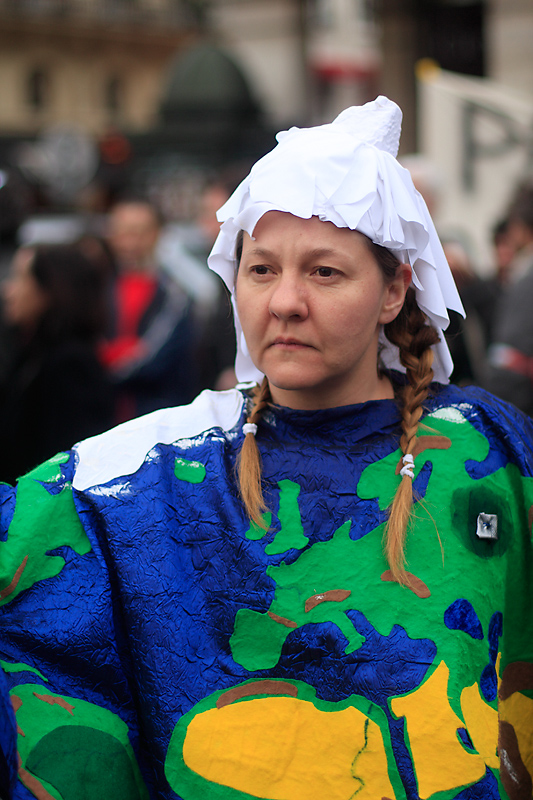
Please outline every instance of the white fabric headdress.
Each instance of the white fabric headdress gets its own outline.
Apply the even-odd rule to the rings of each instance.
[[[294,127],[278,134],[276,147],[256,163],[247,177],[217,213],[218,220],[223,223],[208,260],[209,267],[224,280],[232,294],[237,340],[236,375],[240,381],[260,381],[263,376],[251,361],[237,313],[234,291],[236,270],[235,249],[238,233],[244,229],[251,237],[259,219],[270,210],[287,212],[304,219],[314,216],[363,233],[374,242],[393,251],[401,261],[411,264],[418,305],[426,314],[434,327],[440,332],[449,324],[448,308],[465,314],[439,239],[423,198],[415,189],[410,174],[396,159],[400,139],[402,112],[396,104],[382,95],[375,100],[362,106],[346,108],[332,123],[304,129]],[[446,384],[454,366],[443,335],[435,348],[434,368],[435,380]],[[399,362],[398,351],[382,334],[382,358],[387,367],[403,370]]]

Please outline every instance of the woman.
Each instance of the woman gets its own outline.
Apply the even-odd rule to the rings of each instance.
[[[17,797],[218,798],[283,800],[517,798],[531,795],[531,549],[528,513],[533,501],[531,424],[514,409],[477,389],[462,390],[445,384],[452,367],[442,334],[447,307],[461,308],[426,207],[395,160],[401,115],[395,103],[382,99],[346,111],[331,125],[280,134],[278,147],[258,163],[218,215],[223,225],[209,261],[233,293],[238,340],[237,375],[250,384],[221,393],[205,392],[190,406],[158,412],[83,443],[33,472],[5,502],[9,535],[2,549],[3,666],[14,712],[4,734],[5,786],[14,773],[14,728],[19,730]],[[61,527],[51,524],[61,509]]]
[[[105,306],[103,278],[75,245],[41,245],[20,248],[15,255],[9,276],[3,286],[3,320],[11,335],[11,359],[0,390],[0,480],[11,482],[61,449],[67,449],[80,439],[104,431],[113,422],[111,389],[96,356],[97,340],[103,333]]]

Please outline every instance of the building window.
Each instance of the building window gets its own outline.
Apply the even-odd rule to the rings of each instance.
[[[417,36],[418,58],[433,58],[444,70],[482,77],[486,75],[485,30],[486,4],[485,0],[464,0],[457,2],[450,0],[417,0],[416,11]]]
[[[47,71],[41,68],[35,68],[29,74],[27,82],[27,102],[33,109],[38,110],[42,109],[48,104],[49,82],[49,77]]]

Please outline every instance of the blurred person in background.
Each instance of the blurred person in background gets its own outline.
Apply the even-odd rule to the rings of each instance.
[[[507,245],[514,254],[504,271],[505,281],[495,312],[493,342],[489,349],[486,388],[502,398],[512,402],[529,415],[533,415],[533,197],[533,182],[518,187],[509,210],[506,231]]]
[[[69,448],[78,440],[101,432],[113,422],[112,388],[98,360],[96,349],[105,325],[105,294],[101,277],[77,246],[71,245],[37,245],[19,249],[15,254],[9,275],[2,288],[4,323],[13,333],[10,362],[0,389],[0,481],[12,481],[58,451]]]
[[[112,295],[112,316],[110,330],[100,351],[102,360],[117,388],[117,416],[116,421],[120,422],[160,408],[189,402],[196,394],[196,365],[193,358],[195,330],[191,297],[168,272],[161,267],[156,250],[160,235],[162,223],[154,206],[143,198],[119,201],[110,211],[107,228],[107,240],[116,263],[117,274]]]
[[[18,172],[10,167],[2,166],[0,170],[0,280],[4,279],[8,273],[14,255],[19,245],[19,235],[20,229],[33,207],[33,198],[29,187]],[[0,383],[2,382],[9,366],[9,360],[11,331],[6,327],[2,313],[0,313]]]
[[[221,390],[232,388],[237,382],[234,369],[236,351],[234,322],[230,295],[224,283],[219,281],[217,301],[205,327],[199,346],[202,388]],[[208,183],[202,195],[197,223],[204,244],[203,255],[206,264],[208,255],[220,231],[220,224],[217,219],[216,212],[226,201],[238,184],[219,178]]]
[[[444,183],[443,176],[438,166],[428,157],[420,153],[409,153],[397,159],[401,165],[409,171],[416,190],[422,195],[430,213],[434,219],[438,218],[439,209]]]
[[[454,310],[450,310],[450,323],[444,334],[454,362],[454,368],[450,378],[451,382],[463,386],[480,383],[483,379],[486,369],[486,352],[489,342],[489,328],[491,315],[486,313],[491,294],[491,288],[477,273],[471,253],[471,249],[464,230],[445,232],[439,231],[446,256],[466,313],[466,318]],[[398,160],[409,172],[416,190],[421,194],[432,216],[437,219],[445,179],[436,164],[422,154],[413,153],[402,157]]]
[[[495,273],[494,280],[498,287],[502,287],[509,283],[512,278],[512,270],[514,258],[516,254],[516,248],[510,233],[510,227],[508,218],[503,218],[496,223],[492,230],[492,241],[495,263]]]
[[[483,319],[478,310],[479,300],[483,290],[483,281],[476,275],[467,246],[457,238],[442,239],[443,248],[466,313],[466,318],[454,310],[450,311],[450,323],[444,334],[454,361],[454,367],[450,380],[459,385],[479,384],[484,373],[487,343]]]
[[[195,311],[195,360],[198,366],[197,380],[198,392],[206,388],[221,390],[233,387],[236,382],[234,367],[236,349],[231,300],[227,289],[222,280],[207,268],[207,258],[220,229],[216,215],[217,211],[229,197],[244,175],[240,167],[228,167],[207,180],[199,196],[197,212],[191,224],[170,223],[165,226],[158,247],[158,253],[162,264],[193,296]]]
[[[497,305],[504,290],[511,280],[513,259],[515,252],[508,234],[508,219],[502,219],[495,224],[492,230],[493,269],[490,275],[482,278],[477,275],[475,281],[464,284],[460,289],[467,316],[465,323],[468,328],[470,315],[474,315],[479,322],[483,338],[484,352],[482,362],[475,367],[476,382],[483,384],[486,378],[487,364],[487,351],[494,340],[494,328]]]
[[[10,268],[10,264],[19,242],[18,236],[20,228],[30,213],[33,207],[33,199],[31,189],[19,173],[12,168],[0,167],[0,276],[5,276]]]

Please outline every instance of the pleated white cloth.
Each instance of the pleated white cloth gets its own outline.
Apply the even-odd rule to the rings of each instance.
[[[235,247],[239,232],[244,229],[251,237],[259,219],[270,210],[287,212],[304,219],[314,216],[363,233],[376,243],[394,251],[401,261],[411,265],[418,304],[439,332],[449,324],[448,308],[465,314],[441,244],[424,200],[414,187],[410,173],[396,161],[401,129],[402,113],[396,103],[381,95],[375,101],[346,109],[332,123],[304,129],[295,127],[277,134],[277,146],[256,163],[249,174],[218,212],[218,220],[223,223],[208,260],[209,265],[225,282],[232,294],[237,338],[236,374],[240,381],[260,381],[262,376],[250,359],[235,305],[234,291],[236,270]],[[437,382],[447,383],[454,365],[443,334],[440,343],[435,346],[434,372]],[[382,358],[387,367],[401,369],[397,349],[382,336]]]

